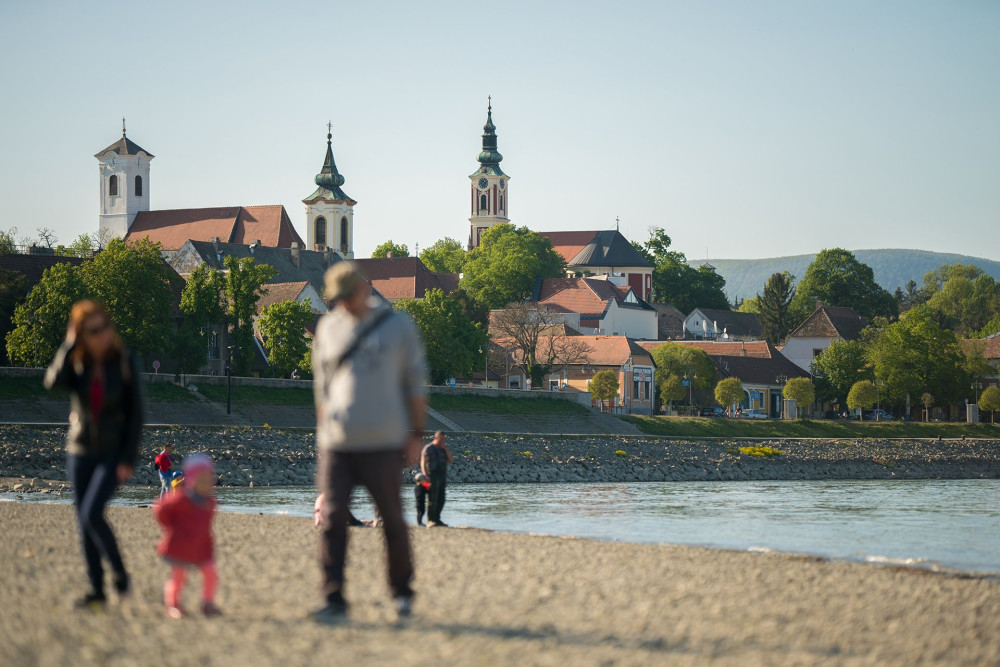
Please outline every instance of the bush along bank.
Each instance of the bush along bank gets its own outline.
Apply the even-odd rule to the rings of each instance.
[[[450,483],[636,482],[738,480],[928,479],[1000,478],[1000,440],[884,440],[776,439],[767,441],[715,440],[698,441],[647,436],[600,436],[586,437],[491,435],[460,433],[447,438],[456,462],[448,468]],[[169,442],[181,457],[200,451],[209,454],[216,461],[220,484],[228,486],[297,486],[314,484],[314,433],[254,427],[211,428],[155,427],[146,428],[134,484],[156,486],[160,483],[150,461]],[[64,427],[0,426],[0,491],[42,489],[65,480]],[[404,471],[404,480],[411,481],[414,468]]]

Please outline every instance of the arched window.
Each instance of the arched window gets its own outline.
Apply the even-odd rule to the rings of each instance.
[[[486,194],[480,194],[480,210],[488,210],[488,199]]]
[[[346,217],[342,217],[340,224],[340,249],[343,254],[345,254],[349,251],[348,234],[348,222]]]
[[[142,187],[142,177],[139,175],[135,175],[135,194],[137,197],[142,196],[143,192]]]
[[[109,179],[109,196],[118,196],[118,179],[117,175],[111,175]]]
[[[502,211],[504,210],[504,197],[502,194],[499,199],[499,210]]]
[[[325,217],[317,217],[314,224],[315,225],[314,229],[315,245],[325,245],[327,236],[327,227]]]

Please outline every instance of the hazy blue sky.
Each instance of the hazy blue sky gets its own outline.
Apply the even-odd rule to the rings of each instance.
[[[120,137],[121,116],[127,117],[128,136],[153,154],[150,192],[154,209],[282,203],[305,238],[303,197],[310,194],[325,151],[326,122],[333,121],[335,157],[355,207],[355,246],[361,257],[386,238],[423,247],[444,236],[468,240],[469,174],[476,170],[488,95],[492,94],[503,169],[512,177],[509,209],[512,222],[537,230],[610,229],[618,215],[625,235],[641,241],[651,225],[662,226],[688,257],[757,257],[814,252],[826,247],[907,247],[1000,257],[1000,1],[768,2],[706,0],[699,2],[258,2],[4,3],[0,11],[0,196],[4,205],[0,228],[52,227],[62,243],[96,229],[98,210],[97,162],[92,155]]]

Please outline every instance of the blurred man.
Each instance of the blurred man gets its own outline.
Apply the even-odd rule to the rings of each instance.
[[[431,444],[424,447],[421,456],[421,471],[430,481],[430,487],[428,491],[428,528],[448,526],[441,519],[441,514],[445,501],[445,494],[447,475],[447,465],[453,462],[453,456],[445,442],[445,437],[442,431],[437,431]]]

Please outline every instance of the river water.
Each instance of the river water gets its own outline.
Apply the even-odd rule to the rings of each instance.
[[[939,569],[1000,573],[1000,480],[902,480],[898,481],[866,481],[682,482],[602,484],[467,484],[450,486],[443,519],[451,525],[508,531],[642,543],[668,543],[740,550],[771,550],[841,559]],[[223,488],[217,489],[222,511],[311,516],[315,493],[308,487],[270,487],[266,488]],[[157,495],[147,489],[129,488],[120,493],[114,504],[133,506],[148,504]],[[374,511],[365,491],[355,493],[353,512],[361,519],[371,518]],[[67,496],[0,494],[0,500],[68,502]],[[404,488],[404,507],[408,522],[415,521],[413,496]]]

